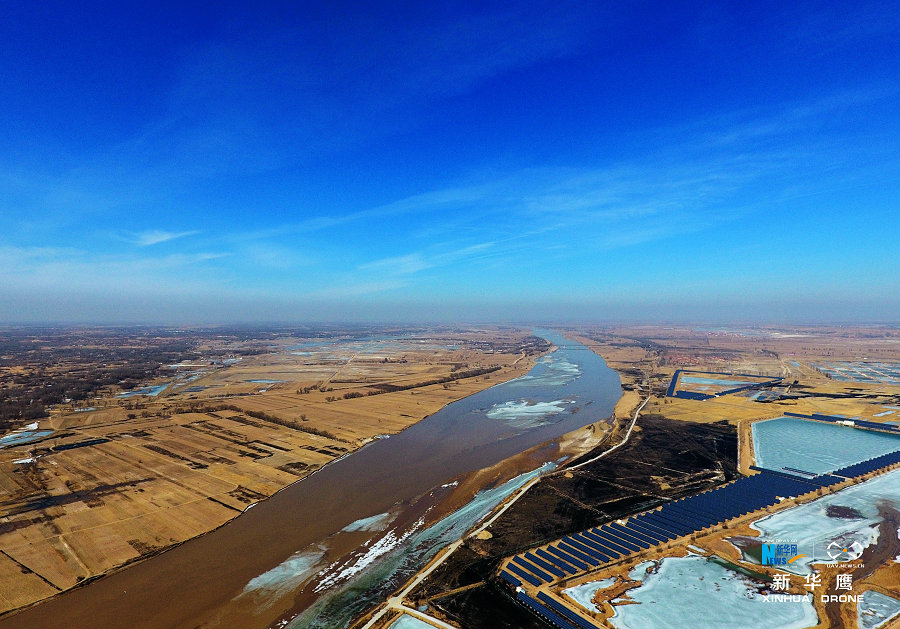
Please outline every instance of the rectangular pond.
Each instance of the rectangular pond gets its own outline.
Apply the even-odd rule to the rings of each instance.
[[[837,424],[820,422],[796,418],[781,417],[752,424],[753,444],[757,466],[779,471],[790,468],[821,474],[900,449],[900,436]]]

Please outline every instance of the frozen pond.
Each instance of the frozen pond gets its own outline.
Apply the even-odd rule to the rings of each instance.
[[[759,593],[759,585],[746,577],[704,557],[689,556],[684,558],[669,557],[661,560],[658,571],[644,574],[642,586],[629,591],[630,597],[638,603],[616,606],[616,614],[608,621],[618,629],[649,629],[679,627],[691,627],[741,629],[800,629],[816,625],[818,621],[814,606],[808,598],[798,601],[767,601],[765,595]]]
[[[420,620],[419,619],[408,614],[403,614],[389,625],[389,629],[434,629],[433,625]]]
[[[680,379],[680,384],[696,384],[705,385],[728,386],[734,386],[734,387],[757,384],[761,381],[757,380],[733,380],[682,375]]]
[[[24,430],[10,433],[0,438],[0,448],[10,447],[27,444],[38,440],[53,434],[54,430]]]
[[[169,383],[161,385],[141,387],[130,391],[118,394],[117,397],[122,398],[126,398],[144,395],[154,397],[159,395],[164,390],[169,387]]]
[[[588,582],[580,585],[562,590],[562,593],[568,596],[586,609],[592,612],[598,612],[600,611],[592,601],[594,595],[598,590],[608,588],[615,584],[616,580],[611,578],[601,580]]]
[[[891,619],[900,614],[900,601],[876,591],[868,590],[862,593],[862,599],[858,606],[858,625],[859,629],[876,629],[884,625]]]
[[[782,470],[786,467],[821,474],[900,449],[900,435],[894,435],[840,425],[793,418],[784,417],[755,423],[752,427],[754,450],[758,466],[774,470]]]
[[[892,503],[895,508],[900,508],[900,469],[838,492],[766,517],[753,523],[752,527],[759,531],[762,540],[796,540],[800,553],[809,555],[796,560],[785,569],[798,574],[809,574],[810,563],[831,562],[828,551],[832,541],[842,545],[851,545],[856,541],[862,549],[877,540],[878,528],[881,521],[876,505],[880,502]],[[838,549],[832,547],[832,554]]]

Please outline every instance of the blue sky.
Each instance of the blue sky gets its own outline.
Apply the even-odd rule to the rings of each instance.
[[[900,198],[900,19],[896,4],[802,3],[564,3],[361,3],[261,3],[12,3],[0,7],[0,321],[106,321],[407,320],[680,319],[769,321],[900,320],[899,202]]]

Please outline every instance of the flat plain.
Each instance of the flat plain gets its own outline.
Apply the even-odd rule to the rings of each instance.
[[[37,420],[39,433],[23,432],[25,420],[7,430],[13,439],[0,450],[0,579],[0,611],[8,611],[37,602],[111,570],[159,552],[224,524],[257,502],[369,442],[403,430],[452,401],[526,372],[546,346],[523,330],[488,328],[379,335],[335,333],[310,337],[280,335],[267,341],[203,338],[184,359],[161,367],[160,376],[129,389],[107,385],[85,400],[65,400],[48,408],[50,417]],[[29,368],[23,364],[6,366],[5,374],[29,374]]]

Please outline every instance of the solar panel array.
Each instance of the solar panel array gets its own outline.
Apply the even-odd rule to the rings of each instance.
[[[889,384],[900,384],[900,363],[866,362],[838,362],[818,364],[810,362],[810,366],[838,381],[846,381],[874,383],[879,382]]]
[[[578,626],[570,622],[542,603],[523,592],[518,592],[516,596],[518,600],[547,621],[561,629],[577,629]],[[581,626],[591,629],[595,629],[596,625],[589,623]]]
[[[863,475],[893,464],[900,463],[900,451],[896,451],[891,453],[886,454],[858,463],[836,470],[830,474],[837,476],[842,476],[848,478]]]
[[[553,582],[603,564],[665,543],[669,541],[722,523],[776,503],[780,497],[799,496],[846,480],[837,476],[827,475],[811,478],[799,478],[784,473],[755,468],[763,473],[740,479],[723,487],[667,503],[659,509],[633,516],[623,523],[613,522],[568,535],[544,548],[525,552],[512,558],[508,568],[532,584]]]
[[[857,419],[849,419],[845,417],[839,417],[815,413],[807,415],[789,412],[784,412],[785,416],[807,419],[812,419],[836,423],[848,421],[852,421],[856,427],[879,430],[890,432],[900,433],[900,427],[888,424],[868,421]]]
[[[696,373],[710,375],[717,375],[733,377],[745,377],[756,378],[760,377],[752,374],[733,374],[722,372],[709,372],[689,370],[676,370],[671,380],[666,396],[670,397],[703,401],[717,396],[730,394],[757,387],[768,386],[778,384],[783,378],[772,378],[768,380],[752,381],[742,385],[719,391],[714,394],[703,393],[698,391],[676,390],[678,384],[679,376],[683,373]]]
[[[523,584],[517,576],[536,587],[563,579],[604,564],[748,514],[776,503],[782,498],[800,496],[900,462],[900,450],[814,477],[796,476],[783,472],[752,466],[759,474],[741,478],[727,485],[667,503],[658,509],[632,516],[623,522],[612,522],[571,534],[542,548],[533,549],[512,557],[500,574],[502,579],[518,590]],[[539,601],[517,590],[517,599],[557,627],[564,629],[591,628],[595,626],[555,599],[543,593],[538,593]]]

